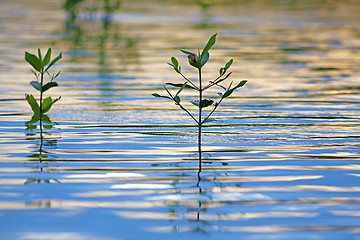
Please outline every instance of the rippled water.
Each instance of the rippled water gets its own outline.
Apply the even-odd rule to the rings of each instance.
[[[82,1],[76,6],[72,19],[70,9],[63,9],[64,2],[35,0],[29,5],[27,1],[4,1],[0,3],[0,213],[0,239],[323,239],[360,239],[360,169],[359,136],[360,44],[359,5],[357,1],[227,1],[220,1],[207,10],[191,1],[124,1],[116,8],[116,1]],[[197,130],[189,117],[170,102],[153,98],[152,92],[162,92],[162,83],[183,81],[166,64],[172,55],[178,57],[186,74],[196,76],[186,64],[187,60],[175,47],[191,49],[200,48],[215,31],[219,36],[205,71],[205,77],[210,79],[227,60],[234,58],[232,81],[248,80],[247,85],[228,98],[215,114],[217,121],[206,124],[203,137],[204,167],[200,182],[197,177]],[[25,123],[31,119],[31,110],[23,98],[25,93],[36,93],[29,84],[34,77],[24,59],[24,51],[35,52],[38,47],[54,49],[54,55],[62,51],[65,56],[55,67],[63,72],[59,78],[60,87],[52,89],[46,94],[63,97],[49,113],[53,127],[45,130],[41,142],[39,129],[26,129]],[[112,12],[104,13],[106,2],[112,5]],[[190,91],[184,91],[184,97],[189,99],[195,95]],[[43,157],[38,159],[41,146]]]

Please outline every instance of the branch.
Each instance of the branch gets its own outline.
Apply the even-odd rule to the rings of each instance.
[[[179,103],[177,103],[174,99],[175,104],[177,105],[189,115],[199,126],[199,123],[197,119],[195,119],[195,117],[185,108]]]
[[[206,122],[206,121],[214,112],[220,104],[224,98],[225,97],[221,97],[221,98],[217,104],[216,103],[214,109],[210,112],[206,118],[204,118],[204,120],[200,123],[203,124]]]
[[[199,91],[200,90],[191,80],[186,77],[180,72],[178,73],[187,81],[195,88],[197,88],[195,89]]]

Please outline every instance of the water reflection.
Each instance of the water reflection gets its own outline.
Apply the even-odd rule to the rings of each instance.
[[[56,156],[51,153],[49,149],[57,149],[57,141],[61,138],[56,131],[50,131],[54,130],[54,126],[59,125],[55,122],[52,122],[50,118],[47,114],[37,115],[39,114],[34,114],[31,119],[31,120],[26,122],[26,140],[36,141],[35,152],[27,157],[33,162],[39,163],[35,167],[38,172],[42,172],[46,171],[48,162],[56,160]],[[33,178],[29,178],[25,180],[25,184],[32,183],[50,183],[55,182],[60,183],[60,181],[56,179],[52,178],[39,178],[35,179]],[[39,126],[39,131],[36,131]]]
[[[197,26],[198,28],[203,29],[209,28],[213,26],[211,23],[211,20],[213,16],[212,7],[213,9],[216,4],[216,1],[214,0],[193,0],[193,4],[199,7],[201,11],[200,22]]]
[[[115,12],[121,9],[122,1],[118,0],[105,0],[99,1],[77,0],[66,0],[64,6],[67,16],[65,25],[66,27],[67,39],[73,43],[73,47],[68,53],[72,58],[72,62],[82,64],[91,60],[94,56],[97,58],[98,70],[99,73],[111,73],[117,70],[117,68],[127,68],[134,60],[138,55],[138,39],[123,33],[123,25],[113,22],[113,16]],[[108,51],[114,48],[121,48],[121,51]],[[121,61],[119,62],[114,62],[114,57]],[[94,50],[99,51],[94,53]]]

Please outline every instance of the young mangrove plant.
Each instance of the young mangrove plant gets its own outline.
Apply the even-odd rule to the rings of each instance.
[[[30,84],[33,87],[39,92],[39,104],[32,94],[26,94],[25,96],[27,101],[31,107],[34,114],[32,118],[28,123],[33,124],[40,120],[40,126],[44,120],[44,122],[51,122],[49,118],[45,113],[49,111],[53,104],[62,98],[60,97],[53,99],[50,97],[44,98],[44,92],[54,87],[58,87],[58,83],[54,80],[60,75],[60,71],[55,74],[51,75],[49,72],[49,70],[56,62],[62,58],[62,52],[55,58],[51,62],[51,56],[52,50],[50,47],[44,57],[42,57],[41,51],[42,50],[38,49],[38,56],[25,52],[25,60],[33,67],[32,71],[36,77],[37,81],[31,81]],[[45,79],[46,75],[51,79],[45,83]]]
[[[171,100],[184,111],[196,122],[198,129],[198,142],[199,164],[199,169],[198,174],[200,174],[202,165],[201,152],[201,142],[202,126],[207,122],[211,121],[210,117],[219,106],[224,99],[228,97],[237,89],[245,85],[245,83],[248,81],[244,80],[234,86],[232,81],[226,88],[220,84],[230,76],[231,72],[227,73],[234,60],[232,59],[225,64],[225,66],[220,68],[218,76],[214,79],[205,83],[202,76],[202,69],[209,59],[209,50],[215,45],[217,33],[210,37],[210,38],[201,53],[199,49],[197,54],[177,47],[181,52],[187,55],[189,64],[198,70],[198,77],[197,82],[186,77],[181,70],[178,60],[174,57],[171,57],[171,63],[167,63],[186,81],[182,83],[167,83],[163,86],[168,95],[162,95],[155,93],[151,94],[155,97],[165,98]],[[181,101],[180,94],[185,89],[190,89],[198,92],[196,100],[189,101],[199,109],[196,115],[190,112]],[[215,100],[204,97],[204,92],[213,87],[219,87],[223,91],[218,93],[219,97]],[[167,86],[178,88],[177,92],[175,94],[170,91]],[[204,108],[213,107],[208,111],[204,113]]]

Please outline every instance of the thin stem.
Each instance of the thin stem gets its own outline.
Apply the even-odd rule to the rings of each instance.
[[[177,72],[186,80],[195,88],[197,89],[195,90],[199,90],[199,88],[189,79],[180,72]]]
[[[175,103],[177,105],[183,110],[187,113],[188,113],[189,117],[190,116],[198,125],[199,123],[191,113],[184,107],[179,103],[181,102],[176,102],[174,98],[170,92],[170,90],[169,92],[165,86],[164,87],[164,88],[167,92],[171,98]]]
[[[43,92],[42,90],[44,78],[44,70],[42,67],[40,74],[41,72],[41,78],[40,95],[40,105],[39,103],[40,111],[40,118],[39,116],[40,126],[41,142],[40,152],[40,156],[42,156],[42,152],[41,154],[42,148],[42,118],[43,112],[42,108],[43,98]]]
[[[199,111],[198,128],[198,143],[199,161],[199,166],[198,177],[200,177],[200,173],[202,169],[202,159],[201,144],[201,140],[202,122],[202,110],[201,106],[202,96],[202,84],[201,67],[199,70]]]
[[[222,97],[219,101],[215,106],[213,109],[208,115],[202,122],[202,124],[206,122],[206,121],[214,112],[220,104],[224,98]]]
[[[205,90],[215,85],[217,80],[219,80],[224,74],[225,76],[225,72],[223,73],[216,78],[215,80],[209,82],[211,83],[209,84],[206,86],[205,86],[203,90]]]
[[[175,102],[177,106],[178,104],[179,106],[179,107],[187,113],[197,124],[199,124],[198,120],[185,108],[179,103]]]
[[[40,73],[41,73],[41,81],[40,96],[40,105],[39,103],[40,107],[40,118],[42,114],[42,106],[43,92],[42,90],[44,78],[44,75],[43,68]]]

